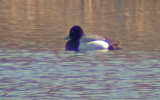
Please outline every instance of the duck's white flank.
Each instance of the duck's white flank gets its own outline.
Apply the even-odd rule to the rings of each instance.
[[[98,40],[90,42],[86,43],[88,44],[92,44],[95,45],[100,46],[105,49],[107,49],[109,46],[110,45],[106,42],[102,40]]]

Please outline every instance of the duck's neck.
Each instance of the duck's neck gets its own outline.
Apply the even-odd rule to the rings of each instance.
[[[73,51],[79,51],[79,50],[78,47],[79,49],[79,44],[80,44],[79,40],[70,40],[66,43],[65,48],[66,50]]]

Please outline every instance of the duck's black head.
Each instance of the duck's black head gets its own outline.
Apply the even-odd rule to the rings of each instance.
[[[77,25],[74,26],[70,29],[69,36],[65,37],[64,40],[71,39],[69,40],[68,40],[65,46],[66,50],[73,51],[78,51],[79,46],[80,44],[79,40],[84,34],[84,33],[81,27]]]
[[[70,29],[69,36],[72,40],[79,40],[84,34],[84,33],[81,27],[77,25],[74,26]]]

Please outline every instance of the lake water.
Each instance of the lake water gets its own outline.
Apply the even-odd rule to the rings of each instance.
[[[160,0],[1,0],[0,3],[0,100],[159,100],[160,98],[160,21]],[[64,45],[67,42],[61,39],[67,35],[68,35],[69,29],[74,25],[80,25],[84,30],[85,34],[97,34],[107,36],[112,39],[120,42],[122,49],[113,51],[103,52],[99,51],[73,52],[65,51]]]

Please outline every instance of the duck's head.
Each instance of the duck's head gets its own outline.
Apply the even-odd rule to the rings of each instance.
[[[84,33],[81,27],[77,25],[74,26],[70,29],[69,36],[68,36],[64,38],[65,40],[69,39],[74,40],[79,40],[84,34]]]

